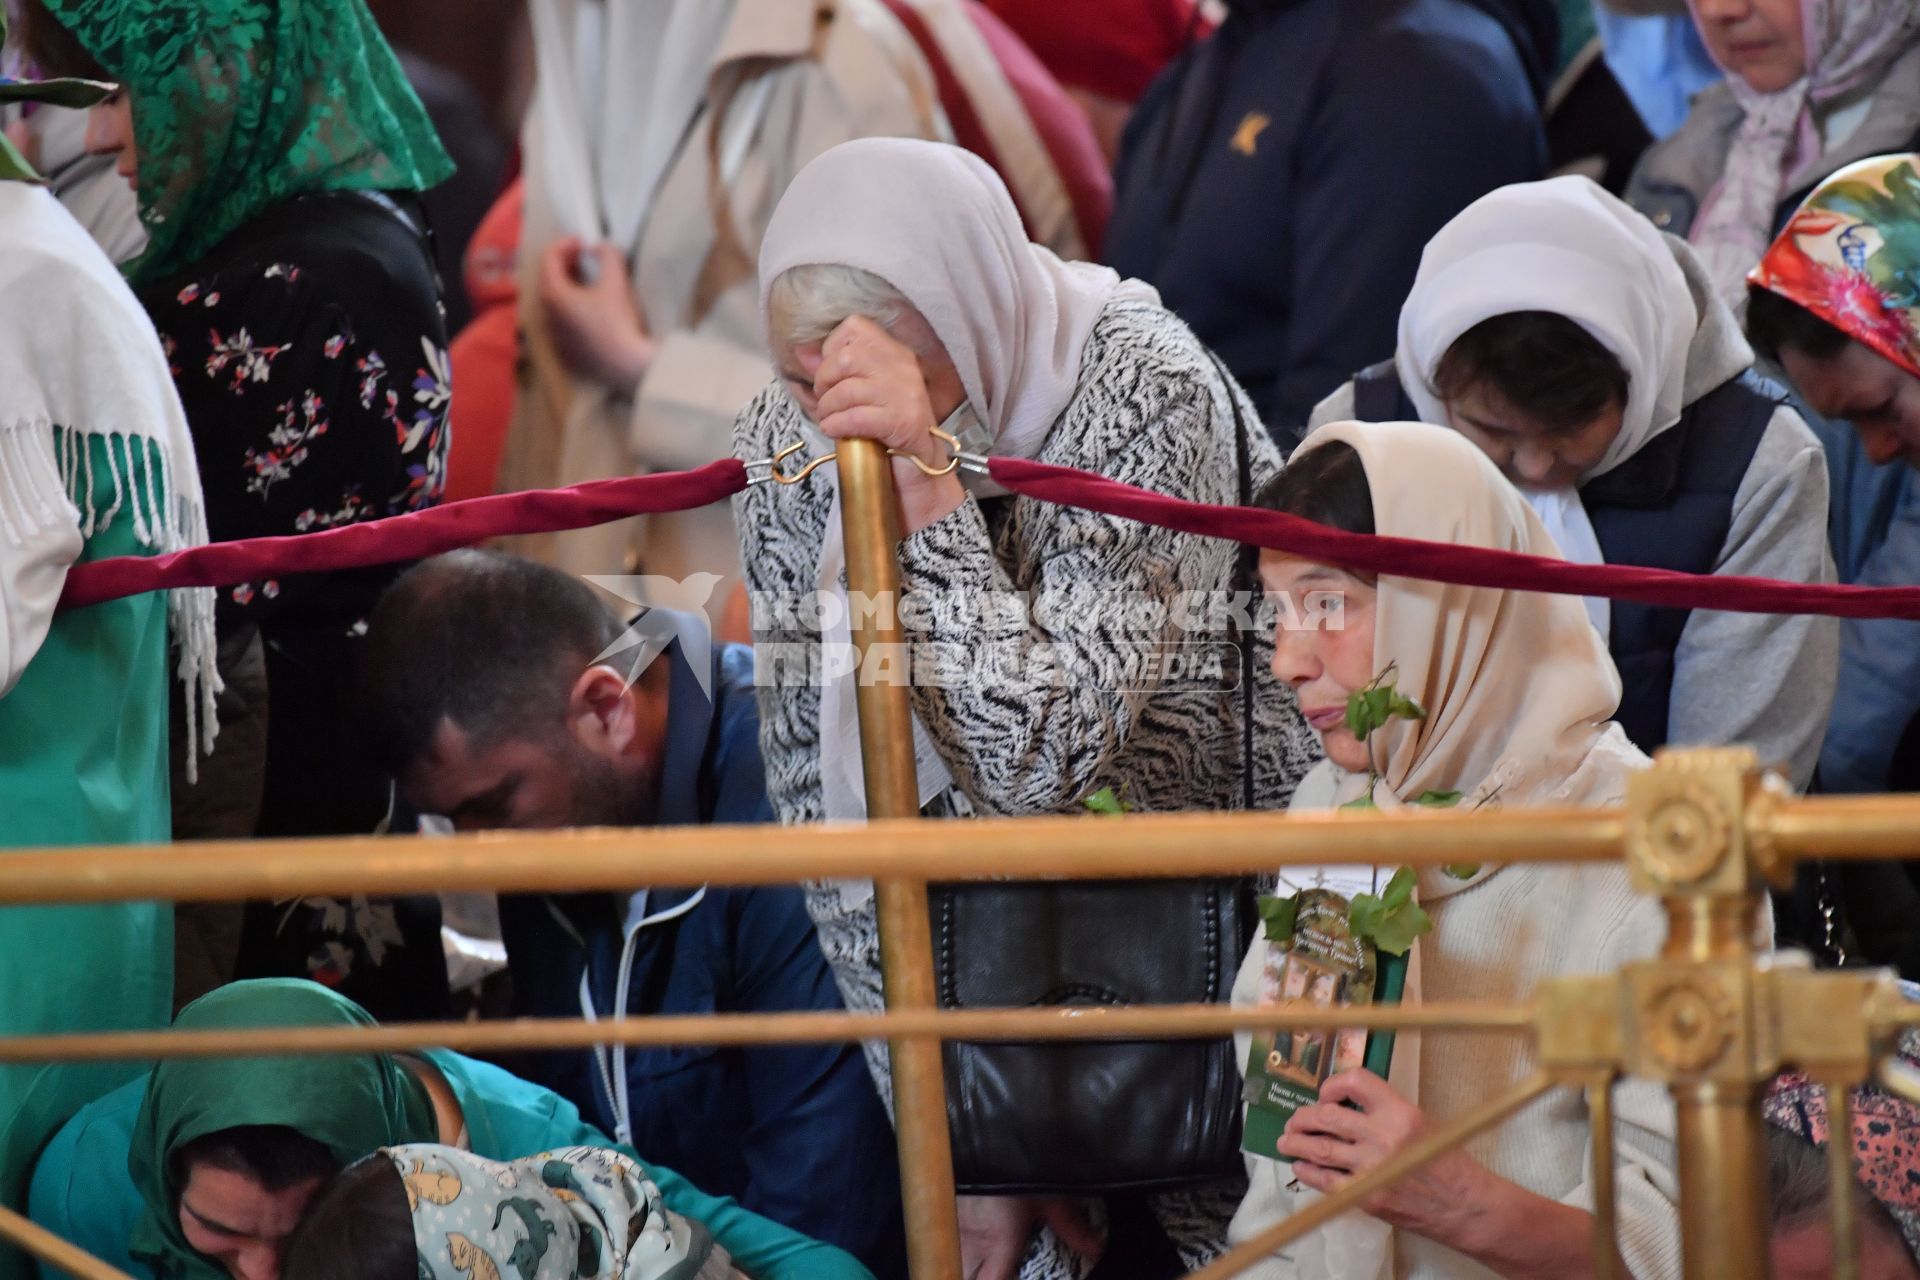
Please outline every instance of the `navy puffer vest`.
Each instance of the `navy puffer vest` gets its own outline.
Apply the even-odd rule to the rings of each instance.
[[[1749,370],[1685,407],[1679,422],[1616,468],[1580,487],[1580,495],[1607,563],[1712,574],[1720,560],[1730,528],[1733,502],[1769,422],[1788,395],[1782,388]],[[1612,601],[1609,647],[1621,676],[1624,694],[1616,718],[1637,746],[1649,752],[1666,743],[1677,647],[1691,610]],[[1420,420],[1390,360],[1361,372],[1354,380],[1355,416],[1362,421]]]

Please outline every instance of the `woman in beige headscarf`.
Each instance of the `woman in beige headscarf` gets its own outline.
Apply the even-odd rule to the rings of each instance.
[[[1617,674],[1579,599],[1357,574],[1326,564],[1266,551],[1259,570],[1269,593],[1342,592],[1344,626],[1279,632],[1273,672],[1291,686],[1328,759],[1302,782],[1290,807],[1317,810],[1370,796],[1380,809],[1402,808],[1428,792],[1461,792],[1460,805],[1618,805],[1630,773],[1648,762],[1611,720],[1621,692]],[[1277,1277],[1579,1276],[1590,1266],[1592,1226],[1588,1118],[1578,1096],[1558,1093],[1426,1167],[1249,1274]],[[1634,896],[1619,866],[1484,866],[1464,875],[1423,872],[1416,895],[1434,924],[1412,950],[1407,999],[1518,1000],[1555,975],[1606,972],[1656,951],[1662,931],[1657,903]],[[1479,449],[1452,431],[1430,425],[1337,423],[1310,435],[1261,504],[1348,530],[1557,556],[1538,516]],[[1377,1166],[1424,1131],[1519,1083],[1533,1068],[1528,1044],[1514,1037],[1462,1034],[1436,1039],[1422,1054],[1418,1036],[1399,1037],[1388,1082],[1360,1068],[1332,1076],[1316,1104],[1295,1112],[1273,1154],[1294,1162],[1249,1156],[1250,1190],[1229,1237],[1243,1243],[1300,1205]],[[1669,1111],[1654,1087],[1628,1083],[1617,1090],[1619,1253],[1638,1280],[1679,1275]],[[1395,718],[1360,740],[1346,726],[1347,697],[1381,678],[1418,704],[1425,718]],[[1247,959],[1234,995],[1238,1004],[1255,1000],[1269,944],[1259,939]]]

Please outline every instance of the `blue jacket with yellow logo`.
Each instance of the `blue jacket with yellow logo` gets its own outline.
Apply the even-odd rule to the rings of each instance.
[[[1536,95],[1552,65],[1557,28],[1551,0],[1232,0],[1229,18],[1213,36],[1189,49],[1148,89],[1125,134],[1106,249],[1111,266],[1158,286],[1164,301],[1227,363],[1283,445],[1298,436],[1315,404],[1360,369],[1394,354],[1398,315],[1427,240],[1466,205],[1495,187],[1542,177],[1547,152]]]

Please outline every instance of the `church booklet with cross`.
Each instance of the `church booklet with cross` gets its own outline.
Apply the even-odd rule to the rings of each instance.
[[[1381,953],[1371,941],[1355,937],[1349,923],[1350,900],[1358,893],[1379,893],[1386,874],[1373,867],[1322,867],[1302,878],[1294,896],[1291,931],[1283,942],[1268,938],[1259,999],[1261,1007],[1302,1000],[1328,1006],[1399,1002],[1404,986],[1408,956]],[[1243,1134],[1243,1150],[1255,1155],[1282,1160],[1275,1147],[1294,1111],[1317,1102],[1323,1082],[1338,1072],[1361,1066],[1386,1079],[1395,1041],[1392,1031],[1302,1028],[1254,1031],[1246,1070],[1245,1097],[1248,1107]]]

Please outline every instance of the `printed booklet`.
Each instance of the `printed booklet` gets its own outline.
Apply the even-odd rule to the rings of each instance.
[[[1299,888],[1290,942],[1268,941],[1260,997],[1262,1007],[1300,999],[1327,1006],[1399,1002],[1405,979],[1407,956],[1381,955],[1371,942],[1354,939],[1349,924],[1349,901],[1353,894],[1378,892],[1375,869],[1367,867],[1320,868],[1311,887]],[[1353,1028],[1338,1030],[1305,1028],[1255,1031],[1246,1072],[1247,1113],[1242,1143],[1246,1152],[1271,1159],[1284,1159],[1275,1146],[1294,1111],[1317,1102],[1321,1085],[1332,1075],[1361,1065],[1386,1079],[1393,1051],[1393,1032]]]

